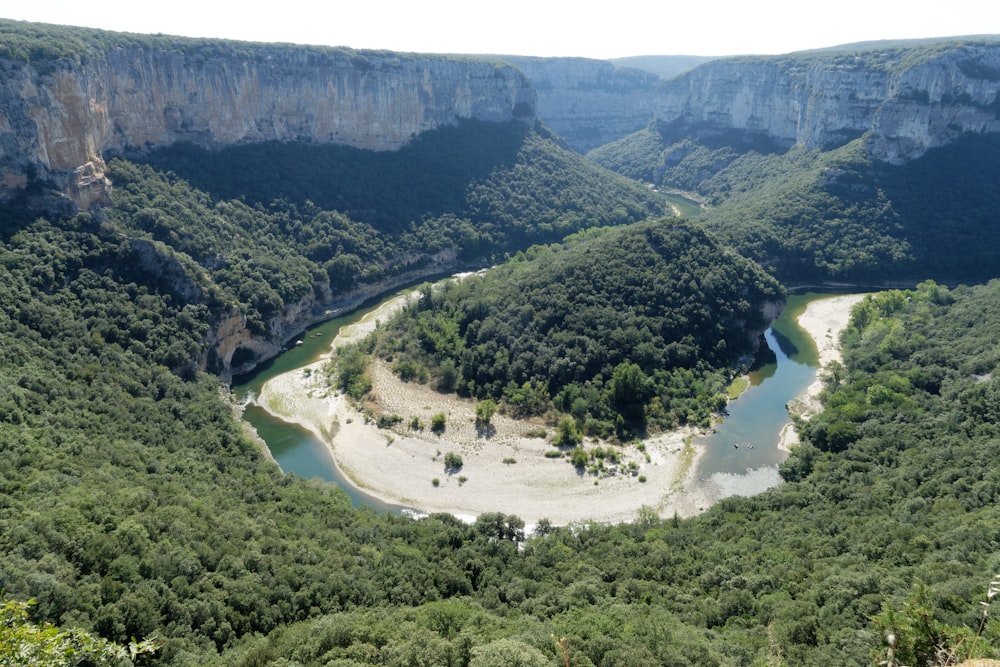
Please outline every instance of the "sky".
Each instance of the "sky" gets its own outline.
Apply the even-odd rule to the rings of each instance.
[[[862,41],[1000,33],[1000,4],[992,0],[826,0],[684,0],[613,0],[609,1],[519,0],[290,0],[223,2],[216,0],[96,0],[1,0],[0,18],[99,28],[118,31],[322,45],[415,52],[588,57],[602,59],[641,55],[721,55],[776,54]]]

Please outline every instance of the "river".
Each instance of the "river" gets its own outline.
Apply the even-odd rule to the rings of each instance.
[[[695,484],[707,487],[711,498],[757,493],[781,482],[776,467],[786,454],[778,448],[781,430],[789,420],[785,405],[795,397],[802,395],[815,378],[818,364],[816,346],[810,336],[798,326],[796,319],[810,301],[827,295],[808,293],[790,296],[784,313],[765,334],[768,350],[760,356],[770,360],[751,371],[751,386],[737,399],[730,402],[727,417],[718,424],[714,432],[697,440],[707,448],[695,471]],[[381,510],[397,510],[366,495],[345,481],[334,464],[325,445],[308,431],[279,420],[253,404],[247,406],[244,416],[263,439],[282,470],[306,478],[316,478],[335,483],[347,492],[355,506],[370,505]],[[268,379],[316,361],[329,350],[331,342],[341,327],[359,320],[380,303],[312,327],[290,345],[288,350],[250,375],[235,379],[233,390],[239,400],[256,393]]]
[[[819,364],[816,343],[795,321],[811,300],[829,295],[808,293],[789,296],[785,310],[765,333],[768,350],[775,356],[750,373],[751,386],[737,399],[727,405],[728,414],[712,434],[696,439],[707,448],[695,472],[695,484],[705,489],[708,495],[717,499],[733,495],[751,495],[776,485],[781,481],[777,467],[787,454],[778,447],[782,431],[789,420],[786,404],[803,393],[816,378]]]
[[[362,492],[348,482],[334,464],[326,445],[308,430],[275,417],[258,406],[251,403],[244,409],[244,418],[255,428],[283,472],[303,477],[333,482],[346,492],[354,506],[368,505],[384,510],[396,509]],[[264,384],[272,378],[317,361],[330,350],[331,344],[341,328],[357,321],[399,293],[395,293],[376,303],[366,305],[356,311],[321,323],[309,328],[289,345],[288,349],[277,357],[258,367],[252,374],[235,378],[231,389],[239,401],[243,401],[249,396],[257,395]]]

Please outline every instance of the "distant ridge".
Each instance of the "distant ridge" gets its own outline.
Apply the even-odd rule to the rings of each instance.
[[[663,79],[668,80],[686,72],[704,63],[723,56],[668,55],[643,55],[609,59],[615,65],[643,70],[653,73]]]
[[[925,46],[937,44],[949,44],[963,42],[1000,42],[1000,34],[981,34],[947,37],[934,37],[905,39],[877,40],[847,43],[838,45],[796,51],[789,54],[831,53],[845,51],[865,51],[883,48],[909,48],[919,46]]]

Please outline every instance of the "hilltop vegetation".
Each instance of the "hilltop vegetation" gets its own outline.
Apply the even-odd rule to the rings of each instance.
[[[725,403],[724,392],[728,382],[751,362],[766,324],[765,304],[777,305],[784,299],[781,287],[758,267],[714,243],[705,233],[691,226],[664,221],[585,233],[554,246],[537,247],[488,272],[446,285],[437,291],[425,286],[421,297],[377,333],[376,354],[390,359],[404,379],[422,378],[443,390],[498,401],[516,415],[541,415],[553,409],[573,416],[582,432],[601,437],[672,428],[687,423],[706,426]]]
[[[228,54],[235,58],[264,58],[270,53],[292,49],[320,56],[361,56],[383,53],[398,59],[422,57],[411,53],[351,49],[346,47],[309,46],[226,40],[215,38],[191,38],[173,35],[119,32],[71,26],[19,21],[0,18],[0,57],[32,64],[44,71],[61,60],[79,63],[117,49],[129,48],[160,49],[191,53]],[[473,57],[458,55],[435,55],[456,60],[467,60]]]

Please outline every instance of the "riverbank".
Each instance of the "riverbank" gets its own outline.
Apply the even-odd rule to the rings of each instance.
[[[851,309],[867,295],[865,294],[846,294],[822,298],[811,302],[804,312],[797,319],[799,326],[809,334],[817,348],[820,371],[805,393],[789,402],[788,409],[790,415],[807,419],[821,411],[822,406],[818,398],[823,388],[823,369],[827,368],[831,362],[842,362],[842,358],[839,338],[840,334],[849,322]],[[782,431],[779,447],[787,450],[799,442],[798,434],[790,422]]]
[[[712,502],[691,480],[702,448],[691,443],[693,430],[681,430],[646,440],[643,451],[633,446],[620,448],[621,459],[616,466],[606,462],[603,470],[578,471],[564,457],[554,458],[546,438],[534,437],[545,425],[495,415],[488,433],[476,430],[474,402],[442,394],[424,386],[400,382],[383,363],[372,364],[373,399],[367,407],[372,413],[399,416],[399,422],[380,429],[345,398],[326,387],[322,361],[275,378],[265,384],[256,402],[279,418],[304,426],[325,442],[337,467],[355,486],[387,503],[415,508],[422,512],[447,512],[467,519],[491,510],[516,515],[533,525],[543,518],[560,525],[578,521],[622,522],[634,520],[642,507],[654,508],[661,516],[688,516],[702,511]],[[836,357],[838,332],[847,322],[850,308],[859,297],[833,297],[814,301],[798,320],[816,341],[823,364]],[[333,347],[362,337],[403,304],[402,298],[391,301],[339,334]],[[431,417],[445,414],[445,430],[440,436],[430,432]],[[449,452],[461,457],[462,467],[445,470],[444,458]]]

